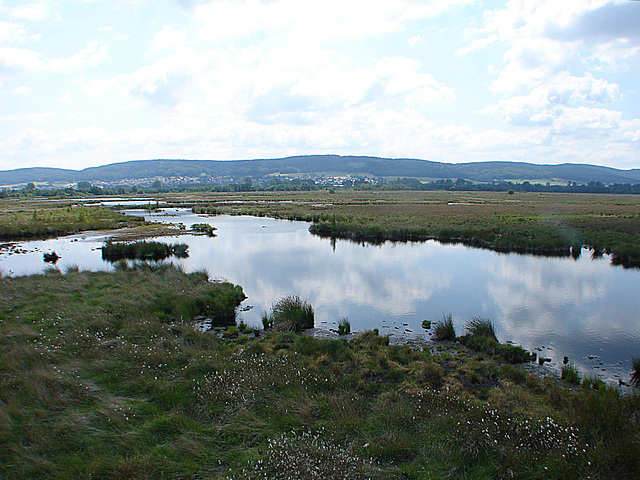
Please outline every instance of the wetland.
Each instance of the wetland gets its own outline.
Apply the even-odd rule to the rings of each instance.
[[[108,213],[125,228],[92,232],[69,225],[66,237],[36,239],[43,228],[24,220],[23,239],[7,239],[0,254],[0,401],[0,475],[16,478],[97,476],[123,478],[173,477],[214,478],[321,478],[637,478],[640,468],[640,401],[636,392],[611,386],[629,378],[631,357],[638,356],[638,269],[615,262],[623,252],[632,259],[637,244],[638,199],[632,196],[568,196],[338,192],[316,192],[307,194],[165,195],[143,209]],[[483,347],[491,343],[468,332],[463,342],[432,342],[422,325],[451,315],[458,336],[476,319],[487,318],[500,342],[513,341],[551,360],[556,372],[543,378],[520,365],[512,365]],[[259,326],[262,313],[293,294],[312,305],[317,328],[334,329],[346,319],[357,334],[322,340],[285,331],[246,335]],[[106,241],[128,239],[182,246],[183,256],[160,262],[108,262],[100,255]],[[38,219],[83,207],[86,220],[94,207],[31,202],[3,206],[3,229],[14,219]],[[522,227],[516,250],[545,253],[535,245],[562,249],[552,256],[506,253],[494,241],[516,231],[515,224]],[[194,329],[194,319],[204,317],[240,327],[230,327],[222,337]],[[564,357],[576,373],[578,387],[559,379]],[[390,344],[390,337],[424,338],[416,347]],[[313,235],[306,220],[331,226],[331,235]],[[200,232],[189,233],[192,224],[213,226]],[[56,252],[57,263],[44,263],[44,255]],[[493,239],[481,231],[491,225]]]

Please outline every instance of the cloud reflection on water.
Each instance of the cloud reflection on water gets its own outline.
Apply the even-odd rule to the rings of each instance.
[[[486,316],[495,322],[499,339],[516,341],[527,348],[550,347],[542,353],[559,362],[564,354],[586,369],[592,366],[586,356],[597,355],[609,374],[613,372],[626,376],[631,356],[640,355],[640,296],[640,272],[611,266],[604,260],[592,261],[587,254],[576,260],[569,258],[549,258],[493,252],[434,242],[385,244],[378,246],[365,246],[339,240],[334,243],[309,234],[307,223],[248,217],[201,217],[177,211],[178,216],[163,219],[187,224],[207,222],[217,227],[217,237],[181,236],[179,241],[189,243],[189,258],[179,261],[188,271],[206,267],[212,277],[227,280],[242,286],[253,309],[240,314],[249,323],[259,327],[261,314],[284,296],[298,294],[315,306],[317,324],[330,326],[346,315],[355,329],[380,328],[385,332],[409,329],[420,333],[422,319],[438,320],[443,314],[452,313],[458,334],[463,334],[463,326],[474,315]],[[65,239],[23,243],[33,253],[16,256],[0,255],[0,270],[17,274],[39,273],[43,269],[42,251],[57,250],[62,256],[62,264],[78,264],[81,269],[94,270],[112,268],[101,260],[99,249],[102,239],[81,239],[75,242]],[[175,243],[175,236],[157,239]]]

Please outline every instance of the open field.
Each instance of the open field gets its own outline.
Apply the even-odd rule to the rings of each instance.
[[[299,193],[248,193],[240,195],[216,195],[209,198],[182,198],[181,201],[192,202],[199,212],[265,215],[280,218],[298,219],[316,222],[312,229],[315,234],[363,241],[378,242],[386,240],[419,240],[432,239],[461,242],[469,245],[503,251],[514,251],[558,255],[569,255],[571,247],[592,246],[596,255],[604,251],[613,253],[614,262],[629,266],[640,266],[640,196],[627,195],[463,192],[370,192],[348,191],[333,193],[326,191]]]
[[[260,339],[248,339],[246,329],[228,328],[227,340],[193,329],[193,315],[228,315],[243,297],[238,287],[207,282],[205,273],[185,274],[174,268],[140,268],[109,273],[70,272],[0,279],[0,478],[141,478],[322,479],[541,478],[637,478],[640,471],[640,397],[623,395],[590,379],[572,390],[557,379],[542,379],[487,353],[475,353],[459,344],[445,343],[424,351],[388,344],[388,339],[371,332],[352,340],[320,340],[288,332],[272,333]]]

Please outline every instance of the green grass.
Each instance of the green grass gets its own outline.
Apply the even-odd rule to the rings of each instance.
[[[475,316],[465,325],[465,329],[468,335],[479,337],[486,337],[497,341],[497,337],[495,332],[495,328],[493,324],[490,319],[483,317]]]
[[[443,318],[439,321],[435,322],[433,337],[434,341],[452,341],[456,339],[455,331],[451,314],[443,315]]]
[[[345,317],[338,322],[338,334],[341,335],[346,335],[350,333],[351,331],[351,325],[349,319]]]
[[[631,385],[636,388],[640,388],[640,357],[633,357],[631,361],[633,371],[631,377]]]
[[[119,242],[115,242],[110,239],[108,239],[101,248],[102,254],[102,258],[111,262],[116,262],[122,260],[151,260],[156,261],[165,259],[174,256],[178,258],[184,258],[188,257],[188,245],[179,243],[173,244],[169,244],[153,241]]]
[[[0,478],[174,478],[289,479],[312,478],[340,479],[521,478],[636,478],[640,463],[637,419],[640,403],[638,396],[622,396],[614,389],[566,389],[552,379],[542,380],[494,357],[474,355],[458,344],[440,345],[441,354],[388,344],[390,338],[368,331],[350,340],[322,340],[289,332],[273,332],[255,341],[243,338],[244,325],[235,327],[233,339],[195,331],[191,320],[218,300],[232,315],[243,294],[234,285],[210,283],[204,273],[189,274],[167,266],[161,269],[139,268],[111,273],[71,271],[65,274],[0,279]]]
[[[563,365],[561,369],[561,379],[566,381],[568,383],[574,385],[579,385],[581,381],[579,373],[573,364],[570,363],[566,365]]]
[[[313,308],[308,302],[304,301],[297,295],[292,295],[279,300],[272,308],[271,314],[263,314],[263,326],[281,331],[291,331],[300,332],[314,327],[314,312]]]
[[[52,202],[38,201],[24,201],[18,202],[6,199],[0,202],[0,240],[12,240],[30,238],[46,238],[76,233],[88,230],[109,230],[127,227],[137,227],[144,224],[144,219],[140,217],[127,216],[111,208],[95,206],[83,206],[69,205],[61,207]]]

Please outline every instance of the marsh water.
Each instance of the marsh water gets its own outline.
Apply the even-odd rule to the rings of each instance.
[[[593,260],[585,248],[579,258],[556,258],[500,253],[431,241],[416,243],[387,243],[376,246],[320,238],[307,232],[310,224],[254,217],[198,216],[186,210],[167,209],[155,214],[131,209],[128,214],[143,215],[152,221],[179,224],[209,223],[217,228],[215,237],[187,235],[155,238],[159,241],[188,243],[189,258],[171,260],[182,265],[188,271],[206,267],[212,279],[222,279],[241,285],[247,297],[239,317],[250,325],[260,327],[260,316],[282,297],[297,294],[312,304],[316,314],[316,326],[332,330],[340,319],[347,317],[353,330],[378,328],[382,334],[412,337],[430,335],[420,326],[424,319],[435,321],[451,312],[458,335],[464,333],[464,324],[474,316],[487,317],[494,321],[500,342],[512,341],[551,360],[557,369],[566,355],[586,375],[598,376],[609,381],[628,380],[631,358],[640,354],[640,271],[611,266],[608,256]],[[108,270],[114,267],[102,260],[100,248],[106,237],[98,234],[85,234],[43,241],[19,242],[0,250],[0,270],[4,276],[40,273],[46,268],[42,253],[54,251],[61,257],[56,264],[63,272],[67,266],[76,265],[85,270]]]

